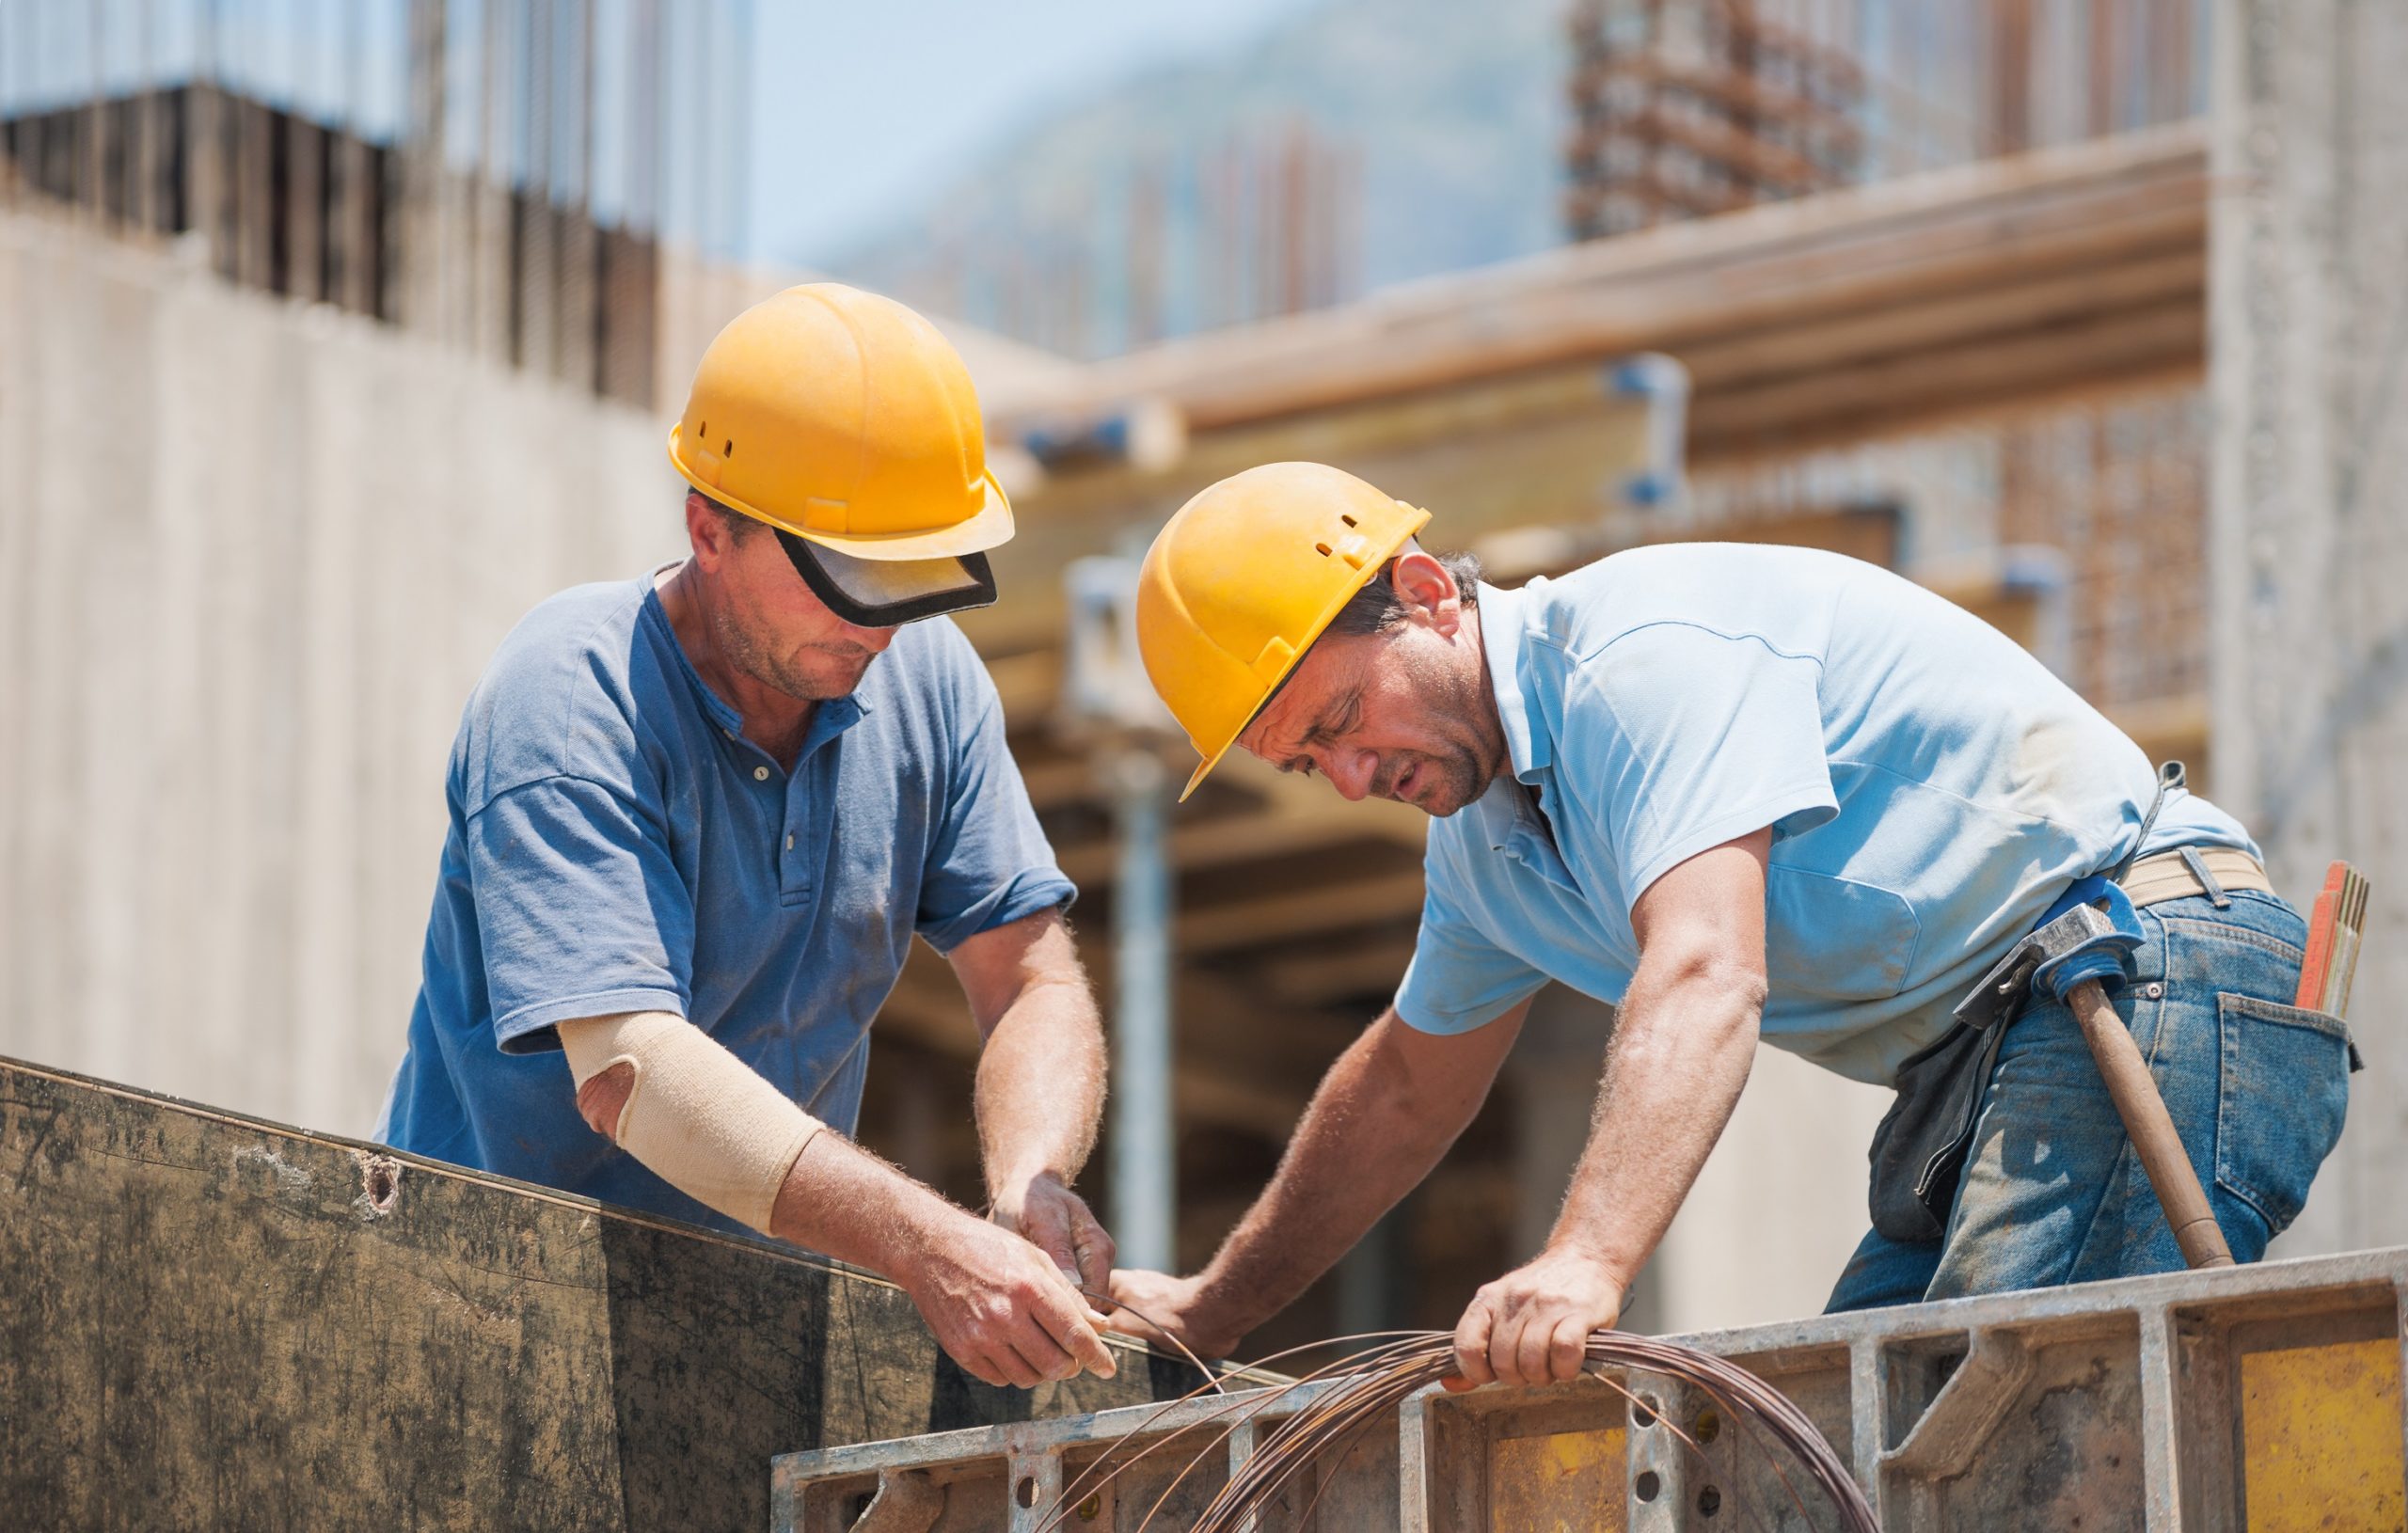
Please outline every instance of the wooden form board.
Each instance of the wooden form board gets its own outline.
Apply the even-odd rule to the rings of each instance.
[[[2208,181],[2201,131],[2188,123],[1889,181],[1566,247],[1482,270],[1410,284],[1351,306],[1191,338],[1094,365],[1070,388],[991,401],[1001,430],[1151,398],[1175,406],[1196,435],[1647,351],[1670,352],[1688,366],[1694,384],[1691,461],[1877,435],[1947,414],[2006,407],[2077,390],[2199,370],[2204,353]]]
[[[902,1291],[871,1276],[770,1244],[730,1239],[526,1185],[0,1059],[0,1522],[13,1527],[761,1529],[768,1519],[769,1460],[777,1452],[1148,1402],[1187,1387],[1192,1369],[1126,1346],[1119,1377],[1018,1391],[983,1386],[943,1358]]]

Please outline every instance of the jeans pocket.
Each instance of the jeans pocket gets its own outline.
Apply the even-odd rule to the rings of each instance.
[[[2347,1106],[2350,1036],[2343,1019],[2330,1014],[2223,991],[2217,997],[2222,1056],[2218,1093],[2215,1177],[2219,1187],[2252,1206],[2266,1221],[2270,1236],[2285,1229],[2301,1211],[2317,1171],[2340,1136]]]

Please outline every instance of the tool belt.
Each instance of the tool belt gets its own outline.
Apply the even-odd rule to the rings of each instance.
[[[1982,1096],[1995,1061],[2001,1038],[2021,1008],[2020,997],[1988,1026],[1958,1021],[1941,1039],[1906,1060],[1898,1070],[1896,1098],[1877,1129],[1870,1151],[1869,1209],[1875,1229],[1891,1240],[1924,1243],[1941,1239],[1971,1145]],[[2233,891],[2273,892],[2261,864],[2244,851],[2219,847],[2181,847],[2137,860],[2116,879],[2135,908],[2202,894],[2222,907]]]

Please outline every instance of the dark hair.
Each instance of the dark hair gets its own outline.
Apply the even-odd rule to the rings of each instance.
[[[742,541],[759,525],[754,520],[699,490],[689,488],[689,494],[699,497],[709,511],[716,515],[734,541]]]
[[[1347,637],[1371,636],[1402,626],[1407,611],[1393,585],[1395,562],[1392,559],[1341,608],[1324,630],[1326,634]],[[1461,603],[1466,608],[1477,608],[1477,587],[1481,569],[1478,556],[1466,551],[1431,554],[1445,568],[1459,589]]]

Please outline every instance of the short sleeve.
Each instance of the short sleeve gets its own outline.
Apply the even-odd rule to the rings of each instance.
[[[497,1042],[504,1052],[526,1053],[558,1046],[551,1026],[564,1019],[643,1009],[687,1014],[695,922],[691,896],[677,873],[657,823],[624,794],[585,779],[559,776],[525,784],[496,797],[467,821],[464,839]]]
[[[1687,624],[1665,623],[1635,630],[1582,663],[1566,693],[1558,779],[1574,778],[1576,801],[1604,823],[1598,826],[1624,873],[1625,896],[1633,903],[1665,872],[1703,851],[1771,826],[1777,840],[1834,818],[1838,808],[1829,771],[1819,698],[1820,664],[1814,657],[1782,654],[1751,635],[1734,637]]]
[[[1076,890],[1057,866],[1006,741],[1002,710],[989,687],[974,724],[956,743],[948,787],[923,869],[915,928],[939,953],[947,953],[970,937],[1045,910],[1069,906]]]
[[[1404,1023],[1424,1034],[1454,1035],[1471,1032],[1492,1021],[1545,987],[1545,975],[1523,960],[1498,948],[1471,923],[1443,891],[1445,880],[1434,859],[1427,872],[1424,903],[1414,952],[1393,1004]]]

